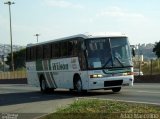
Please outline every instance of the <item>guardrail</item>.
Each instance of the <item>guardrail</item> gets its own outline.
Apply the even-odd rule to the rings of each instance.
[[[134,78],[134,82],[137,83],[160,83],[160,74],[156,75],[150,75],[136,76]]]

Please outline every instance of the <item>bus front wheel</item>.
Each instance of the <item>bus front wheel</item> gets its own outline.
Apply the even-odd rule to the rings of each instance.
[[[80,77],[77,77],[77,78],[74,83],[74,87],[75,89],[78,93],[81,92],[82,92],[82,83]]]
[[[118,88],[112,88],[112,91],[115,92],[119,92],[121,89],[121,87],[116,87]]]

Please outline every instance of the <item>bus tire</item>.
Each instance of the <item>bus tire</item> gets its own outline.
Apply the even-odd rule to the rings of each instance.
[[[69,89],[70,92],[73,92],[75,90],[73,89]]]
[[[46,93],[48,88],[47,89],[47,84],[45,79],[44,76],[41,76],[40,81],[40,89],[42,93]]]
[[[74,80],[74,86],[75,90],[79,93],[82,92],[82,82],[80,77],[78,76],[76,76]]]
[[[112,88],[112,91],[115,92],[119,92],[121,89],[121,87],[115,87],[117,88]]]

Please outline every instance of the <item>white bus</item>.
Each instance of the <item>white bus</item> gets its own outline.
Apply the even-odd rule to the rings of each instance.
[[[114,92],[119,92],[122,86],[132,86],[134,81],[133,72],[133,67],[131,51],[130,44],[129,44],[127,36],[123,34],[109,34],[105,33],[100,35],[94,34],[81,34],[59,39],[52,40],[47,42],[40,43],[27,45],[26,52],[26,63],[28,84],[41,87],[41,92],[45,92],[49,89],[54,89],[61,88],[66,89],[75,90],[79,92],[97,89],[110,89]]]

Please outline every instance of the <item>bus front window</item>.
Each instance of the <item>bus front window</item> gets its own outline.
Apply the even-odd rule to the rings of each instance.
[[[107,66],[112,66],[111,50],[110,47],[109,41],[105,38],[100,38],[96,39],[88,39],[86,43],[87,47],[88,55],[88,67],[89,69],[96,68],[102,68],[103,66],[106,62],[107,60],[107,63],[108,61]]]
[[[101,38],[87,39],[86,41],[87,51],[87,55],[88,67],[89,69],[100,68],[105,68],[120,67],[131,66],[131,58],[129,45],[126,37],[119,37],[114,38],[110,37],[112,38]]]
[[[129,45],[127,38],[123,37],[121,38],[110,38],[110,43],[112,55],[113,61],[113,67],[121,67],[132,66],[133,64],[131,62],[131,53]]]

